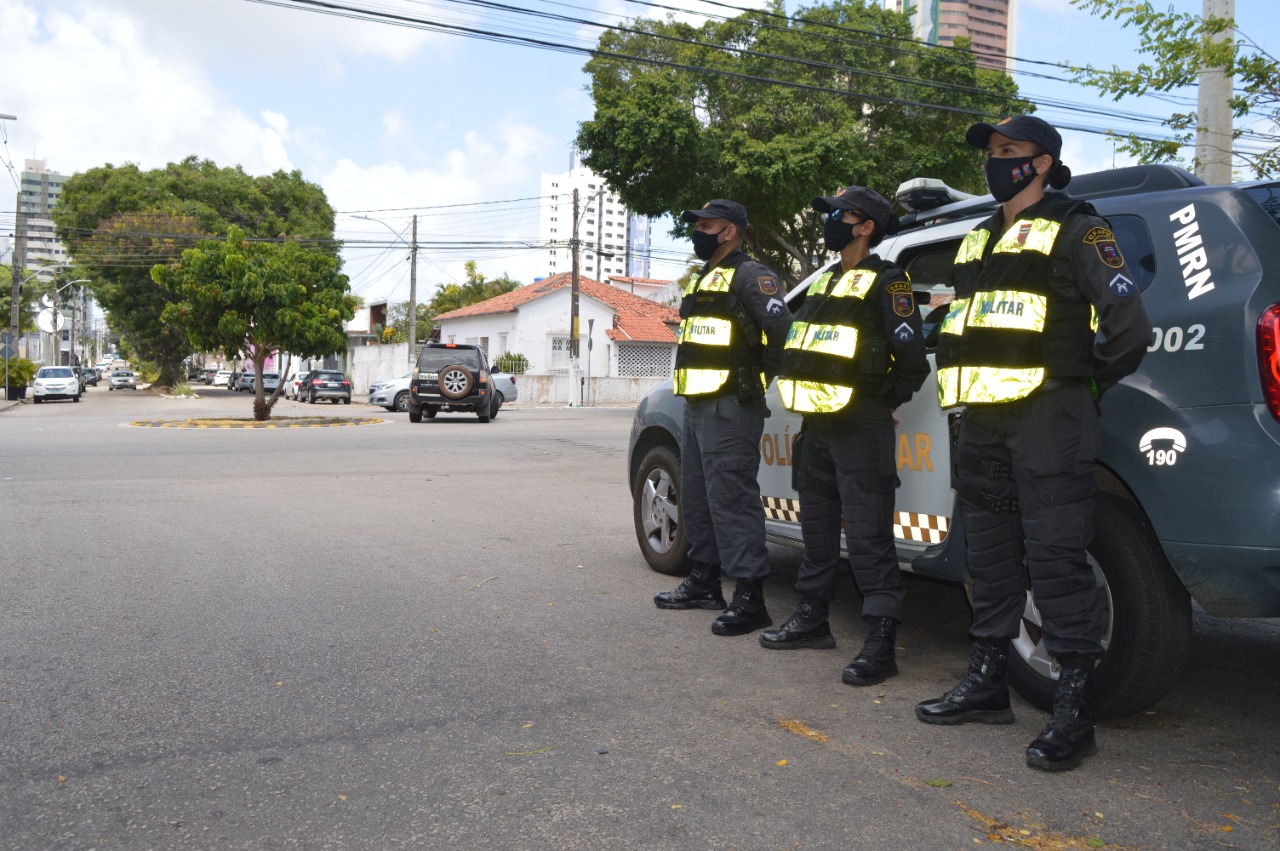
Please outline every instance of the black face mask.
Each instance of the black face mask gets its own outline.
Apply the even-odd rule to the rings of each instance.
[[[703,261],[709,261],[721,244],[717,238],[723,231],[711,233],[695,230],[691,236],[695,255]]]
[[[854,241],[853,227],[862,222],[852,223],[846,223],[838,217],[834,218],[829,215],[824,222],[824,242],[828,251],[838,252]]]
[[[1007,158],[993,158],[986,159],[985,174],[988,187],[995,199],[1002,203],[1009,201],[1033,182],[1036,176],[1033,157],[1019,159],[1015,157]]]

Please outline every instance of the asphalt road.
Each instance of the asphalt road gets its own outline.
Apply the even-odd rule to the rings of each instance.
[[[634,540],[623,466],[631,410],[508,407],[490,424],[450,414],[420,425],[371,407],[278,405],[277,414],[381,415],[384,424],[321,429],[185,430],[129,427],[132,420],[249,414],[250,398],[215,388],[197,402],[96,388],[79,404],[24,405],[0,414],[0,847],[15,848],[958,849],[1013,841],[1041,848],[1275,848],[1280,842],[1280,622],[1197,619],[1192,659],[1171,695],[1147,713],[1099,728],[1100,753],[1077,771],[1055,777],[1026,769],[1022,753],[1045,717],[1018,699],[1015,726],[942,728],[918,724],[911,707],[953,685],[965,670],[967,611],[960,590],[912,579],[899,647],[900,676],[865,690],[841,685],[840,672],[862,642],[856,595],[846,578],[833,614],[838,650],[764,651],[753,636],[721,639],[708,631],[713,612],[661,612],[649,600],[674,582],[647,569]],[[790,614],[798,554],[775,547],[767,593],[776,622]]]

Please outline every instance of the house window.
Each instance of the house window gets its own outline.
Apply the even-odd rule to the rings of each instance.
[[[563,372],[567,371],[569,364],[569,337],[567,336],[553,336],[551,339],[551,347],[550,370],[554,372]]]

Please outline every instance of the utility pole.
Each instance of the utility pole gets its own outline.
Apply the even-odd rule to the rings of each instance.
[[[1198,89],[1196,156],[1198,174],[1207,184],[1224,185],[1232,182],[1232,155],[1233,151],[1231,99],[1233,80],[1221,66],[1201,68]],[[1235,0],[1203,0],[1203,19],[1215,18],[1234,19]],[[1231,41],[1234,30],[1228,29],[1212,37],[1218,43]]]
[[[412,227],[410,285],[408,326],[409,346],[409,351],[408,355],[410,368],[416,366],[416,310],[417,306],[416,291],[416,278],[418,243],[418,216],[414,213],[412,221]]]
[[[21,193],[20,188],[17,208],[15,212],[15,238],[12,261],[11,307],[9,321],[13,345],[17,345],[20,312],[19,307],[22,277],[21,261],[19,257],[18,244],[19,235],[25,233],[18,220],[23,216]],[[17,116],[6,114],[0,114],[0,120],[6,120],[17,121]]]
[[[579,351],[578,333],[580,290],[580,266],[579,253],[580,249],[579,232],[579,191],[576,187],[573,191],[573,227],[570,247],[572,259],[571,288],[571,322],[569,348],[571,367],[570,405],[574,403],[576,393]]]

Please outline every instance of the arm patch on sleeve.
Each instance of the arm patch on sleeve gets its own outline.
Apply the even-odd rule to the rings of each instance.
[[[776,279],[770,276],[761,276],[756,279],[758,287],[761,293],[768,296],[775,296],[778,292],[778,287]]]
[[[887,290],[889,294],[893,311],[897,316],[908,317],[915,312],[915,297],[910,283],[903,281],[897,281],[888,285]]]
[[[1112,231],[1104,227],[1093,227],[1083,237],[1083,244],[1094,246],[1102,263],[1108,267],[1118,269],[1123,267],[1124,260]]]

